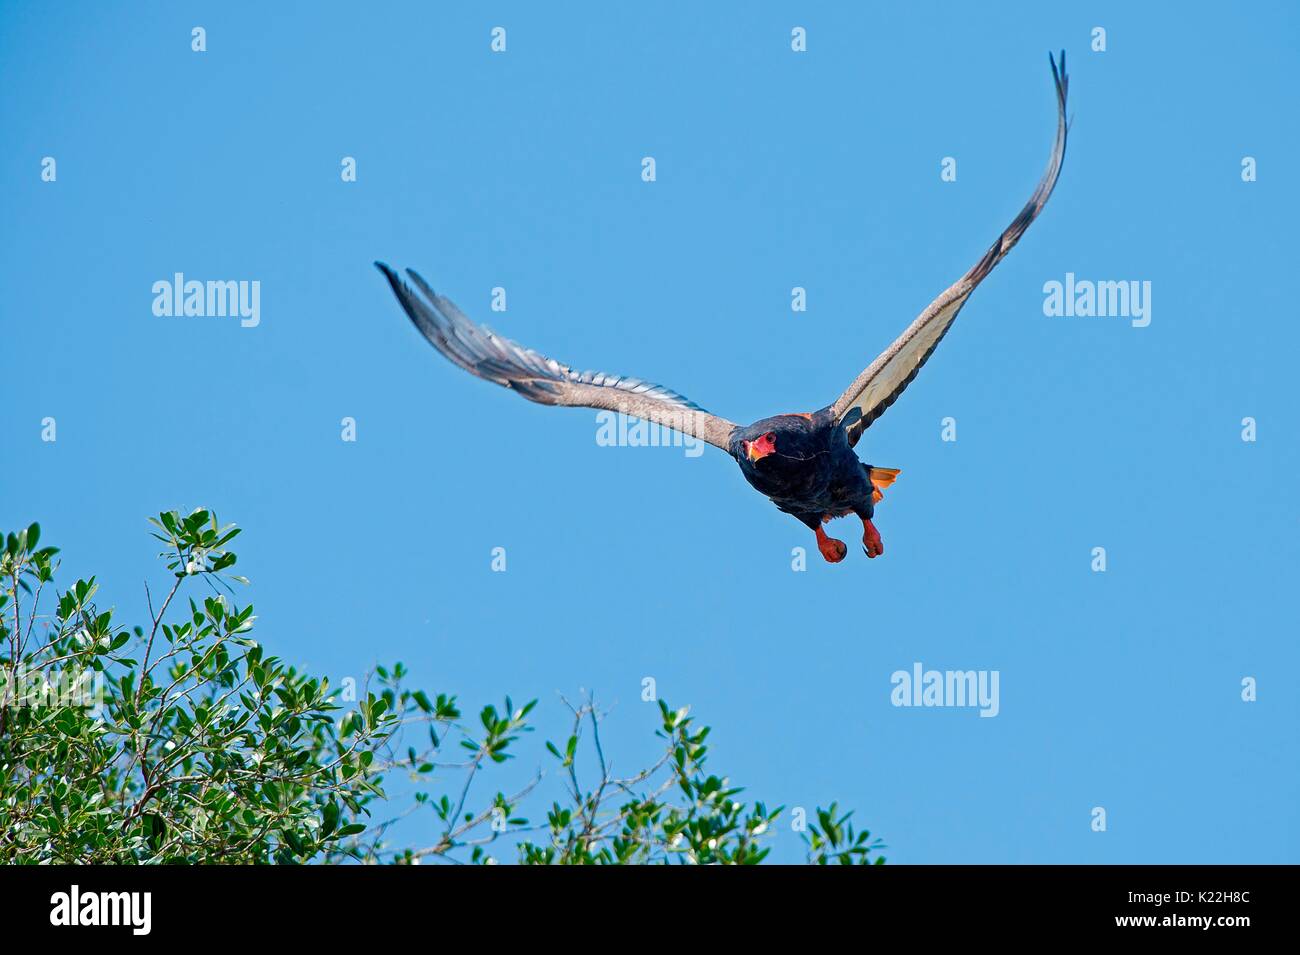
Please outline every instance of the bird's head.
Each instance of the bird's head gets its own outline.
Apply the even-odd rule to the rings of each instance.
[[[776,452],[776,432],[768,431],[753,440],[745,440],[741,442],[742,449],[750,464],[754,464]]]

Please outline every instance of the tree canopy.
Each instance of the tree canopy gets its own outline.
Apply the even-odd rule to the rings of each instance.
[[[234,541],[241,531],[202,508],[187,515],[168,510],[151,519],[166,573],[164,588],[146,590],[149,618],[140,626],[121,623],[94,576],[60,588],[58,549],[42,545],[39,524],[6,534],[0,561],[0,863],[416,863],[423,862],[557,864],[762,863],[785,808],[747,801],[739,787],[707,770],[710,728],[659,700],[657,733],[663,745],[656,761],[628,777],[612,774],[599,735],[605,713],[591,696],[564,703],[571,718],[571,731],[536,754],[550,765],[512,792],[493,791],[492,768],[518,755],[537,702],[489,704],[468,716],[455,695],[412,688],[404,665],[376,666],[361,687],[338,686],[288,664],[253,639],[254,607],[237,604]],[[791,813],[812,864],[880,864],[882,845],[833,803],[809,814]],[[414,844],[396,844],[412,832],[426,835]]]

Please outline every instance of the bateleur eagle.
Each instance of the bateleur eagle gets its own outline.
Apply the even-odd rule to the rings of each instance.
[[[434,292],[417,272],[406,270],[414,290],[388,265],[376,263],[415,326],[444,357],[472,374],[514,390],[527,399],[542,404],[610,410],[672,428],[724,450],[736,460],[747,482],[815,532],[819,551],[829,563],[843,560],[847,546],[824,533],[824,522],[854,513],[863,523],[863,548],[871,559],[884,553],[881,538],[872,522],[875,506],[899,470],[861,464],[853,449],[866,429],[898,399],[942,340],[973,291],[1011,249],[1043,209],[1060,175],[1067,141],[1066,105],[1068,85],[1063,50],[1059,67],[1049,55],[1058,105],[1056,135],[1046,170],[1026,205],[975,265],[929,305],[880,356],[875,359],[833,403],[813,413],[782,414],[742,426],[711,413],[666,387],[634,378],[573,369],[472,322],[450,300]]]

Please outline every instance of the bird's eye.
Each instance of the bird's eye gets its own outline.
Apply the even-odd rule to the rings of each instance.
[[[763,436],[767,442],[774,445],[775,441],[775,432],[770,432]]]

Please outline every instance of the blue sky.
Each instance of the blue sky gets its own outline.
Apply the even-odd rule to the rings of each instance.
[[[96,572],[129,618],[144,617],[142,581],[158,577],[146,515],[205,504],[246,529],[239,549],[265,644],[284,657],[339,678],[400,658],[427,689],[458,694],[466,705],[539,696],[539,727],[501,784],[550,764],[541,742],[566,732],[560,695],[590,689],[615,708],[605,724],[607,749],[627,771],[653,756],[655,711],[640,699],[642,679],[713,727],[712,766],[772,805],[841,801],[904,862],[1300,862],[1296,612],[1295,256],[1297,11],[1287,5],[955,5],[654,4],[602,9],[520,4],[0,4],[1,280],[0,527],[37,520],[64,551],[66,579]],[[940,291],[970,266],[1026,200],[1048,155],[1055,114],[1046,51],[1068,50],[1074,122],[1062,180],[1044,215],[978,291],[922,375],[858,446],[865,460],[904,472],[876,513],[888,552],[868,563],[846,522],[847,561],[823,565],[805,528],[753,493],[724,454],[597,446],[594,413],[536,406],[452,368],[417,336],[370,262],[415,267],[474,318],[570,364],[658,380],[737,422],[825,405]],[[892,706],[890,675],[913,666],[999,671],[1001,712]],[[261,282],[261,322],[154,316],[152,284],[174,275]],[[1043,284],[1081,278],[1151,282],[1151,322],[1043,315]],[[782,826],[773,844],[779,860],[801,858],[799,839]],[[507,52],[488,50],[493,26],[507,28]],[[190,51],[191,27],[207,29],[207,53]],[[793,547],[812,552],[806,573],[791,571]],[[790,51],[792,27],[807,28],[807,53]],[[807,288],[808,311],[791,312],[792,287]],[[641,181],[641,157],[656,157],[657,182]],[[356,157],[358,181],[341,181],[342,157]],[[507,289],[507,312],[488,309],[495,286]],[[942,158],[957,159],[957,181],[940,181]],[[342,417],[356,418],[357,441],[340,440]],[[57,159],[57,181],[40,180],[44,156]],[[40,440],[44,417],[57,419],[57,442]],[[1240,699],[1244,677],[1258,680],[1258,701]],[[1106,52],[1089,49],[1095,26],[1107,29]],[[1242,182],[1245,156],[1257,159],[1258,181]],[[1092,572],[1093,547],[1106,548],[1107,571]],[[941,441],[943,418],[957,420],[957,441]],[[496,547],[506,547],[508,571],[491,572]]]

